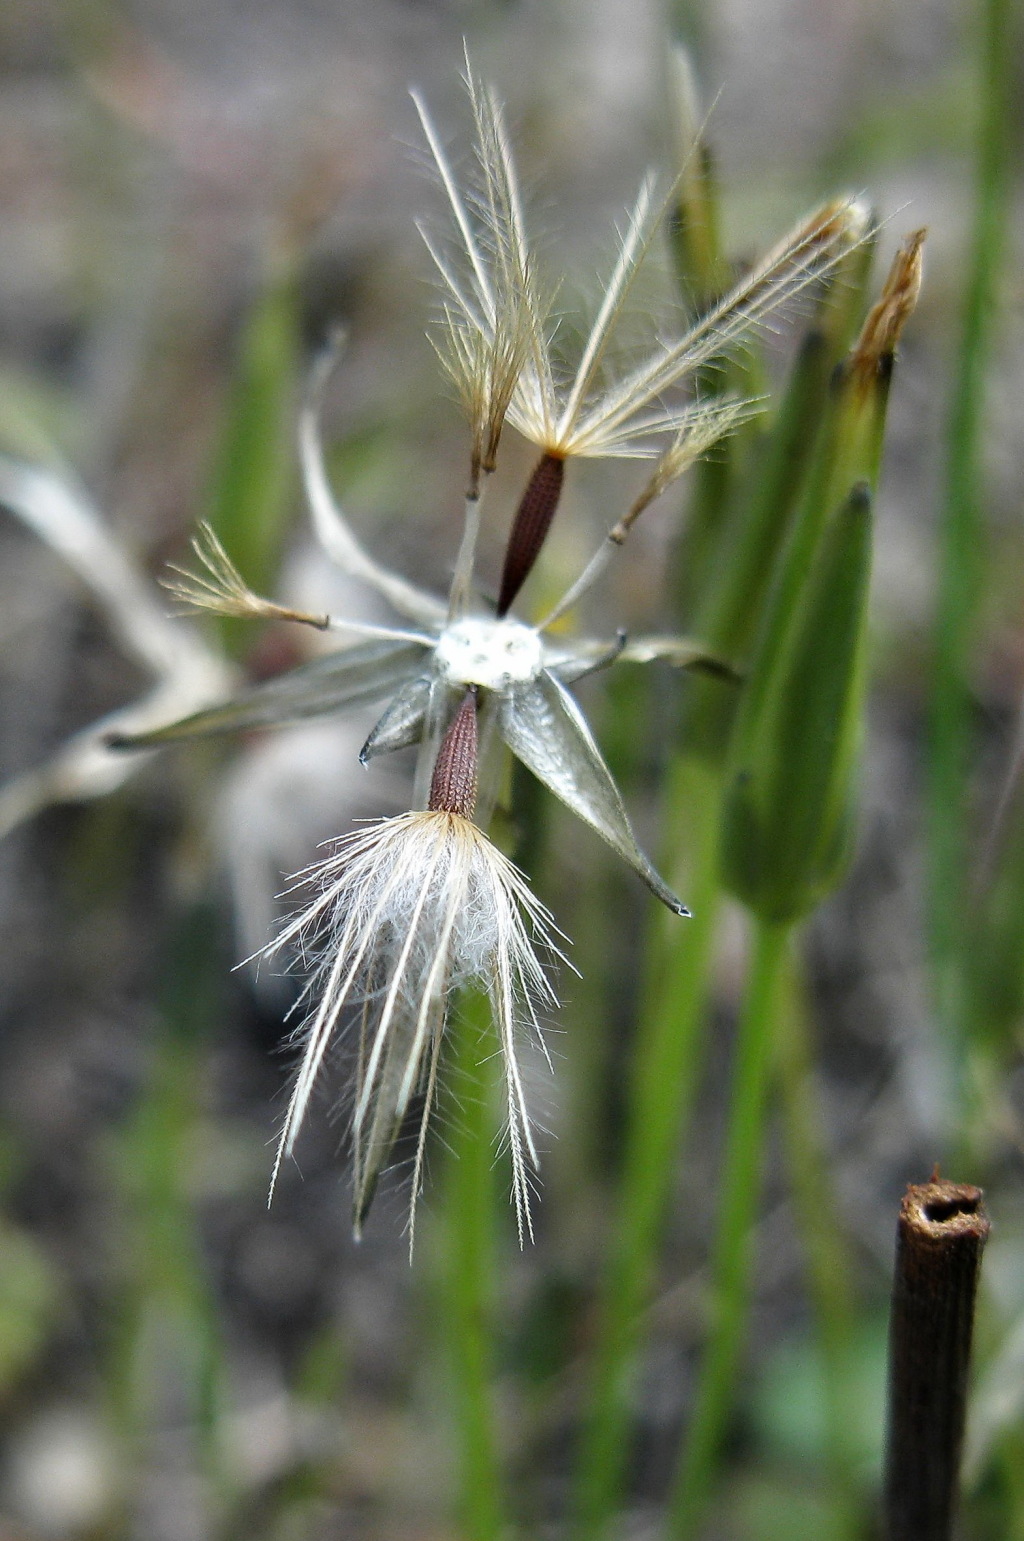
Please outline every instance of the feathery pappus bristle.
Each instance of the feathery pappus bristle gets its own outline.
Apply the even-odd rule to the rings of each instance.
[[[273,1182],[284,1158],[291,1155],[329,1049],[344,1028],[353,1026],[359,1035],[356,1091],[351,1130],[354,1161],[354,1217],[357,1236],[414,1094],[423,1095],[410,1213],[410,1245],[417,1199],[423,1183],[426,1135],[436,1089],[450,1004],[460,989],[473,986],[488,994],[503,1060],[513,1195],[521,1241],[532,1233],[529,1209],[530,1174],[537,1169],[537,1152],[518,1059],[518,1041],[528,1031],[542,1043],[538,1012],[556,1004],[540,955],[560,956],[557,931],[548,910],[534,897],[521,873],[468,818],[457,812],[426,810],[382,820],[341,839],[327,858],[299,876],[296,887],[313,888],[314,897],[264,952],[267,957],[289,949],[320,958],[303,996],[316,1004],[294,1038],[303,1051],[280,1142]]]
[[[196,572],[171,563],[172,578],[161,580],[163,586],[179,603],[185,611],[206,611],[219,616],[239,618],[280,619],[298,622],[322,630],[328,630],[331,623],[328,615],[315,615],[280,605],[257,594],[248,586],[239,570],[228,554],[212,526],[205,522],[200,524],[191,544],[199,565]]]
[[[449,206],[455,229],[456,255],[451,258],[422,226],[421,233],[440,276],[445,293],[442,335],[436,347],[440,361],[456,388],[472,429],[471,492],[475,494],[480,471],[492,471],[503,426],[524,376],[548,376],[546,329],[549,304],[539,291],[525,227],[515,166],[501,107],[493,93],[476,81],[467,59],[465,77],[475,127],[476,185],[467,195],[461,191],[440,137],[419,94],[412,94]]]
[[[665,396],[691,386],[698,371],[710,361],[734,350],[828,272],[870,233],[870,213],[859,199],[828,200],[801,221],[747,273],[677,336],[656,337],[647,352],[624,366],[615,348],[639,275],[675,203],[679,180],[659,199],[654,176],[645,176],[618,240],[618,249],[576,364],[568,369],[554,356],[557,327],[551,320],[553,287],[543,293],[526,230],[518,183],[501,109],[491,92],[477,84],[467,64],[466,81],[473,113],[479,187],[464,195],[424,103],[414,96],[428,144],[446,196],[452,226],[447,244],[423,232],[444,289],[444,335],[437,352],[456,385],[473,429],[473,487],[486,445],[495,450],[504,419],[549,457],[657,457],[659,436],[678,433],[688,404]]]

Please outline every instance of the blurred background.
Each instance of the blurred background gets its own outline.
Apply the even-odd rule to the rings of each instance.
[[[985,1185],[996,1228],[986,1259],[966,1534],[1024,1536],[1024,1202],[1021,1195],[1024,854],[1013,798],[990,838],[1011,771],[1024,678],[1021,385],[1024,345],[1019,267],[1009,254],[994,279],[999,318],[973,388],[980,413],[973,619],[964,656],[969,765],[957,814],[972,876],[946,897],[978,961],[955,1116],[930,951],[927,731],[956,372],[978,194],[975,145],[985,105],[979,5],[864,1],[384,0],[5,0],[0,23],[0,448],[84,488],[117,546],[153,581],[206,516],[256,586],[312,607],[376,615],[314,552],[303,515],[293,450],[295,412],[310,351],[341,321],[350,337],[326,415],[334,485],[368,546],[407,575],[444,590],[457,543],[466,468],[465,429],[425,334],[437,300],[417,221],[440,212],[408,86],[420,87],[448,143],[469,147],[462,47],[507,103],[531,218],[566,312],[592,301],[639,177],[677,153],[669,43],[689,45],[716,160],[727,251],[749,260],[826,193],[864,192],[881,218],[879,275],[905,231],[928,226],[925,288],[901,346],[879,501],[872,608],[872,678],[855,858],[845,883],[814,915],[801,938],[814,1063],[803,1067],[849,1302],[841,1460],[867,1535],[880,1465],[886,1313],[896,1208],[905,1184],[943,1172]],[[330,1537],[366,1541],[566,1535],[596,1306],[613,1224],[650,901],[594,839],[520,787],[521,857],[575,948],[550,1040],[556,1070],[529,1067],[546,1134],[537,1242],[519,1253],[499,1171],[493,1221],[491,1395],[512,1526],[465,1518],[466,1426],[448,1341],[465,1326],[453,1276],[445,1143],[438,1141],[410,1269],[401,1169],[358,1246],[351,1241],[339,1067],[268,1212],[265,1198],[289,1061],[279,1050],[294,984],[233,965],[269,939],[283,880],[354,819],[407,806],[408,765],[355,763],[370,721],[353,717],[132,762],[105,800],[65,801],[29,775],[81,729],[150,688],[137,648],[53,547],[5,513],[0,520],[0,773],[17,781],[0,856],[0,1541]],[[807,1252],[778,1121],[768,1141],[748,1351],[705,1528],[707,1536],[769,1541],[854,1534],[835,1509],[825,1390],[807,1283]],[[696,1109],[673,1163],[671,1204],[644,1300],[642,1357],[628,1393],[628,1459],[611,1535],[655,1536],[694,1391],[745,928],[736,910],[720,922]],[[580,694],[649,849],[657,850],[681,679],[666,669],[640,684],[590,680]],[[660,503],[601,593],[594,626],[670,630],[679,616],[686,485]],[[622,473],[603,464],[573,477],[536,594],[557,593],[627,498]],[[301,659],[306,643],[280,628],[182,622],[227,678],[266,677]],[[530,454],[510,436],[483,553],[490,579]],[[782,377],[800,315],[769,348],[772,379]],[[1020,185],[1009,200],[1008,254],[1020,249]]]

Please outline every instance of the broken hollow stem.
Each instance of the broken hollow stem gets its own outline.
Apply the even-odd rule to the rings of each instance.
[[[937,1180],[908,1187],[899,1214],[889,1342],[889,1401],[884,1490],[885,1541],[949,1541],[956,1509],[975,1301],[982,1251],[990,1229],[978,1187]]]

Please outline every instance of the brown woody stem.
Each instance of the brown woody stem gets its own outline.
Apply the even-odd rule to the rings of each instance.
[[[909,1186],[900,1209],[889,1338],[889,1400],[884,1493],[886,1541],[950,1541],[957,1502],[974,1310],[982,1251],[990,1229],[979,1188],[936,1179],[926,1184]]]
[[[476,715],[476,688],[470,686],[442,741],[433,772],[428,800],[428,810],[459,814],[466,818],[472,818],[476,802],[478,761],[478,741]]]
[[[496,614],[501,617],[507,613],[532,569],[540,552],[558,505],[564,478],[564,459],[546,452],[540,459],[529,480],[514,518],[507,546]]]

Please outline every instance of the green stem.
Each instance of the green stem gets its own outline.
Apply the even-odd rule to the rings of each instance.
[[[461,1113],[449,1140],[451,1154],[446,1191],[446,1271],[443,1302],[448,1315],[444,1331],[451,1354],[456,1419],[461,1461],[460,1520],[465,1541],[495,1541],[504,1531],[502,1486],[491,1382],[494,1315],[494,1189],[491,1061],[482,1041],[490,1022],[488,1002],[481,996],[466,996],[451,1029],[455,1045],[452,1079]]]
[[[711,1263],[712,1311],[708,1344],[699,1380],[691,1424],[670,1495],[665,1534],[674,1541],[688,1541],[696,1532],[712,1483],[726,1421],[733,1402],[751,1291],[751,1241],[759,1194],[758,1176],[763,1142],[764,1117],[776,1019],[791,927],[758,919],[754,923],[754,946],[745,1001],[738,1028],[731,1108],[727,1132],[718,1227]]]
[[[672,918],[671,945],[657,952],[661,965],[639,1030],[620,1195],[610,1237],[612,1253],[599,1306],[595,1358],[577,1478],[575,1535],[582,1541],[600,1535],[614,1513],[622,1486],[627,1450],[629,1385],[644,1323],[642,1313],[648,1294],[660,1230],[675,1180],[676,1158],[692,1103],[701,1063],[702,1034],[708,974],[718,908],[719,785],[717,776],[707,768],[688,761],[677,767],[671,805],[683,815],[694,840],[686,897],[694,917],[681,924]]]
[[[209,1040],[220,1012],[221,963],[218,931],[206,906],[196,905],[177,916],[169,937],[161,995],[162,1018],[145,1096],[112,1146],[112,1174],[118,1216],[126,1228],[123,1254],[127,1275],[109,1347],[108,1386],[112,1421],[121,1446],[119,1516],[111,1516],[112,1533],[129,1533],[138,1499],[137,1486],[169,1387],[180,1387],[188,1399],[197,1461],[209,1485],[210,1523],[216,1526],[235,1501],[234,1484],[220,1436],[225,1388],[225,1361],[214,1296],[203,1260],[187,1176],[196,1144]]]
[[[850,1261],[837,1218],[839,1210],[831,1182],[820,1114],[815,1098],[811,1027],[798,959],[794,953],[783,983],[784,993],[775,1055],[781,1119],[794,1207],[806,1256],[810,1299],[816,1322],[822,1368],[826,1458],[836,1536],[851,1541],[865,1532],[855,1467],[850,1455],[847,1390],[856,1321]]]
[[[985,402],[985,378],[993,336],[998,282],[1002,266],[1010,189],[1010,125],[1013,108],[1014,29],[1012,0],[988,0],[983,9],[979,91],[980,115],[976,170],[977,203],[961,337],[951,411],[946,491],[940,538],[940,565],[930,726],[929,780],[927,790],[930,881],[929,914],[936,1003],[948,1056],[948,1095],[953,1105],[965,1077],[957,1073],[965,1046],[963,917],[968,898],[969,836],[965,810],[971,708],[967,677],[980,588],[980,450]]]
[[[1007,1501],[1005,1507],[1006,1541],[1024,1541],[1024,1439],[1019,1432],[1013,1431],[1001,1445],[997,1462],[997,1468],[1003,1480]]]

